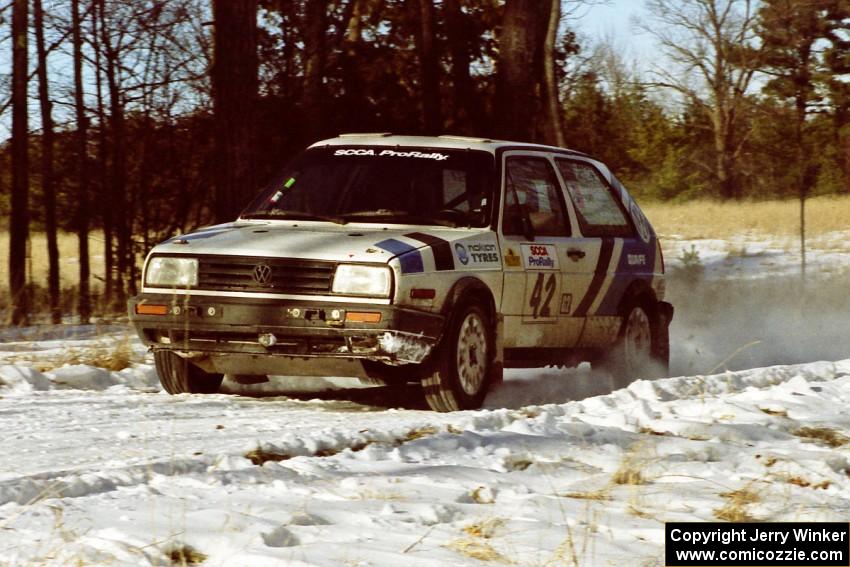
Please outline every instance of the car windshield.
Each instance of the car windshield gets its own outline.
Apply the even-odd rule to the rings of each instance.
[[[389,146],[334,146],[307,150],[285,168],[242,213],[241,218],[266,218],[310,220],[325,220],[333,222],[386,222],[451,226],[486,226],[489,222],[493,198],[492,194],[494,161],[491,154],[481,151]]]

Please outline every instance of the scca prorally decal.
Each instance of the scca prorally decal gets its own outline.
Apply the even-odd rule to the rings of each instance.
[[[448,159],[450,155],[442,154],[437,152],[427,153],[416,151],[398,151],[390,149],[385,149],[378,152],[372,149],[355,148],[357,149],[339,149],[334,151],[334,156],[367,156],[390,157],[429,159],[439,161],[443,161]]]
[[[555,270],[559,269],[558,263],[557,250],[554,245],[542,244],[529,245],[523,243],[521,246],[523,262],[526,269],[537,270]]]

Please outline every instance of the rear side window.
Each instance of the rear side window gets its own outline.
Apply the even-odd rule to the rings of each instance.
[[[623,207],[599,172],[590,164],[559,159],[555,160],[563,178],[569,195],[575,207],[582,234],[586,236],[630,236],[633,232]]]
[[[504,234],[523,234],[522,221],[524,215],[528,218],[537,236],[568,236],[570,232],[561,198],[558,182],[554,170],[547,159],[532,157],[509,157],[506,164],[505,202],[503,228]]]

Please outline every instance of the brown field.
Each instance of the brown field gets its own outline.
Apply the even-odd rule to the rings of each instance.
[[[769,236],[792,236],[799,233],[799,200],[748,202],[693,201],[686,203],[641,203],[643,210],[659,234],[663,236],[689,239],[712,238],[725,238],[744,233]],[[850,230],[850,196],[818,197],[807,200],[806,205],[807,234],[813,237],[836,231]]]
[[[737,202],[694,201],[686,203],[643,203],[642,208],[661,236],[689,239],[708,238],[725,238],[744,233],[768,236],[793,236],[799,232],[799,202],[792,200],[787,201]],[[850,230],[850,196],[835,197],[817,197],[807,201],[807,234],[812,237],[835,231]],[[76,286],[78,282],[78,259],[76,234],[59,233],[61,288]],[[48,266],[45,234],[36,233],[31,236],[30,253],[31,280],[46,288]],[[90,237],[92,287],[97,293],[103,277],[103,240],[101,232],[93,232]],[[0,235],[0,272],[5,273],[8,264],[8,233],[4,230]],[[7,290],[8,280],[4,276],[0,281],[0,290]]]
[[[61,289],[77,286],[79,281],[78,242],[76,234],[61,232],[58,237],[58,242],[60,269],[60,285]],[[48,259],[46,237],[45,233],[32,233],[30,239],[29,250],[28,275],[27,279],[42,287],[47,287],[48,269]],[[103,237],[101,232],[97,231],[90,234],[89,241],[91,270],[92,278],[91,283],[93,291],[97,291],[101,286],[104,270],[104,264]],[[8,270],[9,236],[7,231],[3,231],[0,236],[0,273],[7,274]],[[8,290],[8,276],[0,278],[0,290]]]

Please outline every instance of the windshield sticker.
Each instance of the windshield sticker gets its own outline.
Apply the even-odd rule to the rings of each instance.
[[[417,151],[398,151],[390,149],[385,149],[377,152],[373,149],[367,149],[359,148],[353,149],[336,149],[333,156],[367,156],[390,157],[429,159],[440,161],[448,160],[449,155],[439,153],[435,152],[431,153],[425,153]]]
[[[545,244],[535,245],[521,244],[524,268],[532,270],[559,270],[557,252],[555,246]]]

